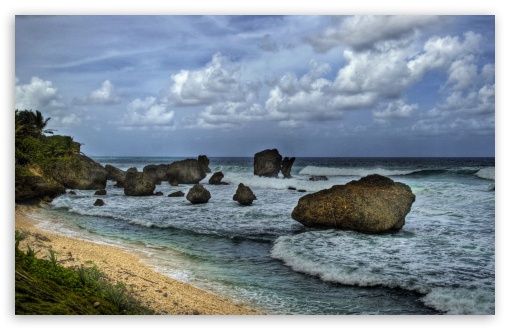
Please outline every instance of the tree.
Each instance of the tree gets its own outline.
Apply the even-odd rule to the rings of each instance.
[[[15,110],[15,132],[16,136],[21,135],[29,135],[38,138],[46,134],[53,134],[53,129],[45,129],[50,118],[45,119],[40,111],[36,110],[35,113],[29,110],[21,110],[23,111]]]

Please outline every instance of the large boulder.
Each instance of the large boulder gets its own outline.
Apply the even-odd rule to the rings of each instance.
[[[155,188],[155,185],[151,177],[147,176],[142,172],[137,171],[136,167],[131,167],[126,173],[126,178],[124,184],[124,191],[125,195],[130,196],[147,196],[152,195]]]
[[[220,181],[224,178],[224,174],[221,172],[216,172],[210,177],[209,182],[209,184],[216,185],[227,185],[228,183]]]
[[[207,203],[211,196],[210,192],[206,189],[200,184],[196,184],[189,190],[187,196],[186,194],[186,199],[192,203],[193,204],[198,204]]]
[[[256,153],[254,157],[254,175],[262,176],[267,177],[278,177],[281,168],[282,158],[277,149],[269,149]]]
[[[206,155],[199,155],[198,157],[198,161],[202,167],[204,169],[205,173],[210,173],[212,172],[209,166],[210,161]]]
[[[386,177],[375,174],[364,177],[357,181],[352,181],[344,185],[336,185],[329,189],[306,195],[300,198],[292,213],[293,219],[308,227],[335,228],[370,233],[380,233],[388,231],[398,231],[405,225],[405,216],[410,212],[411,206],[416,199],[409,186],[392,180]]]
[[[124,182],[126,176],[126,172],[115,167],[115,166],[108,164],[106,166],[105,164],[105,169],[107,172],[107,180],[110,180],[119,182]]]
[[[146,176],[151,178],[155,184],[161,184],[162,181],[166,181],[168,180],[167,173],[169,165],[167,164],[162,164],[158,165],[148,165],[143,168],[143,172]]]
[[[83,154],[77,154],[68,158],[52,162],[47,169],[47,173],[54,179],[65,187],[70,189],[91,190],[105,189],[108,173],[101,165]]]
[[[185,159],[187,160],[178,161],[171,163],[168,167],[167,173],[167,178],[169,182],[176,181],[180,184],[196,184],[206,177],[206,174],[202,166],[197,159]]]
[[[296,158],[294,157],[291,158],[285,157],[282,162],[281,166],[281,170],[284,177],[284,179],[288,179],[292,178],[291,174],[292,166]]]
[[[233,200],[238,202],[242,205],[251,205],[253,201],[257,199],[256,197],[250,188],[242,183],[240,183],[233,198]]]

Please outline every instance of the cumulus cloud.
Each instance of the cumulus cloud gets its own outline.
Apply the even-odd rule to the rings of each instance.
[[[248,85],[243,84],[240,80],[240,65],[232,62],[226,57],[218,53],[213,55],[212,59],[204,68],[197,70],[182,70],[178,73],[171,76],[172,84],[164,93],[165,100],[177,106],[189,106],[210,105],[216,102],[220,102],[229,101],[234,102],[246,100],[247,94],[251,92]]]
[[[119,103],[121,99],[117,96],[116,91],[114,85],[108,80],[104,80],[99,89],[93,91],[85,97],[81,97],[73,99],[73,104],[84,105],[98,105],[96,104],[105,105]]]
[[[129,103],[127,107],[128,112],[118,124],[122,127],[127,128],[146,128],[150,127],[163,128],[174,128],[174,111],[168,111],[168,105],[161,103],[154,97],[147,97],[143,100],[138,98]]]
[[[340,25],[327,28],[320,33],[306,37],[305,40],[311,44],[315,51],[323,53],[337,46],[344,46],[352,48],[356,50],[363,50],[380,47],[386,42],[397,42],[408,38],[416,33],[419,29],[436,24],[441,19],[436,16],[355,16],[349,17],[342,21]]]
[[[388,119],[401,118],[407,118],[411,117],[414,112],[419,108],[418,104],[410,104],[412,105],[407,104],[401,100],[397,100],[389,103],[385,109],[381,111],[373,111],[373,115],[375,119],[385,121]]]
[[[32,77],[29,84],[20,85],[16,85],[15,90],[15,108],[21,110],[38,110],[44,113],[44,112],[62,108],[65,106],[59,93],[57,88],[53,87],[52,82],[43,80],[38,77]]]

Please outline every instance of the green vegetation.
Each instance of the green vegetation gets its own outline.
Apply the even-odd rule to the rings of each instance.
[[[30,254],[19,249],[20,241],[27,237],[27,233],[16,231],[15,256],[15,314],[20,315],[143,315],[155,314],[152,310],[142,306],[139,302],[130,295],[125,285],[121,282],[113,283],[94,265],[85,267],[67,268],[63,267],[58,264],[55,252],[50,249],[50,260],[38,259],[34,250],[29,247]]]

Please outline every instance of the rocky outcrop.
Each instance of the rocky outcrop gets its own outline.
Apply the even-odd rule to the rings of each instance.
[[[198,157],[198,161],[200,165],[201,165],[204,170],[205,173],[210,173],[212,172],[209,166],[210,161],[206,155],[199,155]]]
[[[166,181],[168,180],[167,173],[169,165],[167,164],[162,164],[158,165],[148,165],[143,168],[143,172],[146,176],[147,177],[152,179],[154,183],[155,184],[159,185],[162,181]]]
[[[37,165],[33,165],[22,175],[15,174],[15,201],[18,202],[30,200],[47,200],[52,199],[66,192],[65,187],[50,177],[44,176],[41,169]]]
[[[220,181],[224,178],[224,174],[221,172],[215,172],[211,177],[209,180],[209,184],[218,185],[228,185],[228,183]]]
[[[262,176],[267,177],[277,177],[281,169],[282,157],[279,153],[277,149],[268,149],[263,151],[256,153],[254,157],[254,175]]]
[[[187,196],[186,194],[186,199],[192,203],[193,204],[198,204],[207,203],[211,196],[210,192],[206,189],[200,184],[196,184],[189,190]]]
[[[282,162],[281,166],[281,170],[284,177],[284,179],[288,179],[292,178],[291,174],[292,166],[296,158],[294,157],[291,158],[285,157]]]
[[[180,191],[175,192],[171,193],[167,196],[170,197],[183,197],[185,196],[184,192]]]
[[[64,187],[72,189],[89,190],[105,189],[108,175],[108,172],[98,163],[83,154],[77,154],[67,158],[55,161],[49,165],[46,172],[56,181],[62,184]]]
[[[119,186],[119,182],[122,186],[125,180],[126,174],[126,172],[115,167],[109,164],[107,164],[106,166],[105,164],[105,169],[107,172],[107,180],[109,180],[116,181]]]
[[[344,185],[336,185],[329,189],[306,195],[300,198],[298,204],[292,212],[292,218],[308,227],[335,228],[370,233],[380,233],[388,231],[398,231],[405,225],[405,217],[409,212],[414,201],[415,197],[409,186],[394,181],[386,177],[374,174],[364,177],[357,181],[352,181]]]
[[[126,176],[124,190],[125,195],[130,196],[147,196],[152,195],[155,188],[155,185],[151,177],[146,176],[143,172],[138,172],[136,168],[132,167],[126,172]]]
[[[250,188],[242,183],[240,183],[233,197],[233,200],[236,201],[242,205],[251,205],[253,201],[257,199],[256,197]]]
[[[168,181],[172,184],[172,181],[181,184],[196,184],[206,177],[206,174],[202,166],[197,159],[185,159],[187,160],[177,161],[170,164],[166,173]]]

